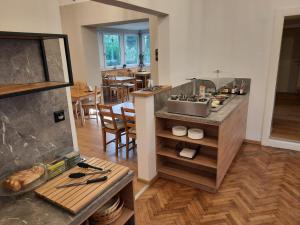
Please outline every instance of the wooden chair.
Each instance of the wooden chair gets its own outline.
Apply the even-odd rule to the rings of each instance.
[[[84,112],[80,112],[79,101],[77,100],[72,99],[72,105],[74,117],[77,119],[78,119],[80,114],[80,116],[84,115]],[[82,81],[78,81],[73,84],[75,85],[71,87],[71,91],[85,90],[87,87],[87,83]]]
[[[116,94],[116,98],[117,102],[122,101],[120,102],[124,102],[126,95],[126,91],[127,93],[126,87],[119,83],[117,83],[116,79],[116,75],[108,75],[108,77],[113,78],[107,80],[108,85],[110,88],[110,100],[112,103],[113,95],[114,91]]]
[[[76,81],[75,80],[74,85],[73,87],[79,89],[79,90],[83,90],[87,89],[88,86],[86,81]]]
[[[111,106],[99,104],[97,105],[99,114],[101,121],[102,128],[103,146],[104,151],[106,152],[106,146],[111,143],[115,141],[115,148],[117,158],[118,156],[118,152],[119,148],[121,148],[125,145],[118,145],[121,144],[121,139],[122,133],[124,134],[125,129],[124,124],[122,121],[118,120],[113,112],[112,106]],[[108,142],[106,142],[106,133],[110,133],[115,135],[115,139],[112,140]]]
[[[91,119],[90,115],[94,115],[96,116],[97,124],[99,123],[98,112],[97,114],[98,110],[97,105],[101,103],[101,99],[102,95],[101,88],[98,88],[96,85],[94,91],[95,92],[94,97],[91,99],[82,103],[82,106],[84,110],[84,112],[88,113],[89,118]],[[91,109],[95,110],[94,111],[94,113],[91,113]]]
[[[126,89],[126,93],[125,98],[126,96],[126,101],[129,101],[129,95],[131,91],[136,91],[137,89],[137,80],[135,79],[134,82],[126,83],[123,84],[123,85]],[[126,75],[124,76],[131,77],[135,78],[134,74],[132,71],[133,70],[128,69],[124,72],[125,74]]]
[[[135,149],[136,145],[135,141],[137,136],[136,136],[135,111],[136,110],[122,107],[121,109],[122,111],[122,116],[126,134],[126,159],[128,159],[129,155],[129,150],[134,149]],[[132,143],[134,147],[130,148],[129,149],[129,144]],[[132,142],[130,142],[130,137],[132,140]]]
[[[79,113],[80,115],[79,108],[79,102],[77,101],[73,101],[72,99],[72,105],[74,117],[77,119],[79,118]]]

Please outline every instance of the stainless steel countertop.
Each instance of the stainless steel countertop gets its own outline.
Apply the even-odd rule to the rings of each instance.
[[[247,95],[239,95],[235,97],[221,109],[217,112],[211,112],[208,117],[201,117],[185,115],[170,113],[167,111],[167,107],[165,107],[155,113],[156,117],[161,118],[165,118],[184,121],[190,122],[201,123],[212,125],[220,125],[236,108],[239,105],[244,101],[247,101],[249,98],[249,93],[245,94]]]

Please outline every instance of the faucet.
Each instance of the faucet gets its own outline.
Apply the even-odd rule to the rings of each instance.
[[[190,80],[193,84],[193,95],[196,95],[196,78],[188,78],[185,80]]]

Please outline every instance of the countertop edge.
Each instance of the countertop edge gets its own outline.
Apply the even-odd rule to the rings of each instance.
[[[172,89],[172,86],[168,85],[163,85],[162,88],[159,89],[155,91],[141,91],[143,90],[136,91],[131,93],[132,96],[139,97],[146,97],[153,96],[162,92],[167,91]]]

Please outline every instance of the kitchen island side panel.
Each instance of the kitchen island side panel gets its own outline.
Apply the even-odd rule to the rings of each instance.
[[[246,134],[247,117],[248,109],[249,96],[248,94],[238,107],[232,112],[230,116],[223,121],[219,127],[218,144],[217,175],[217,179],[216,183],[218,189],[221,184],[231,164],[239,150],[245,138]]]

